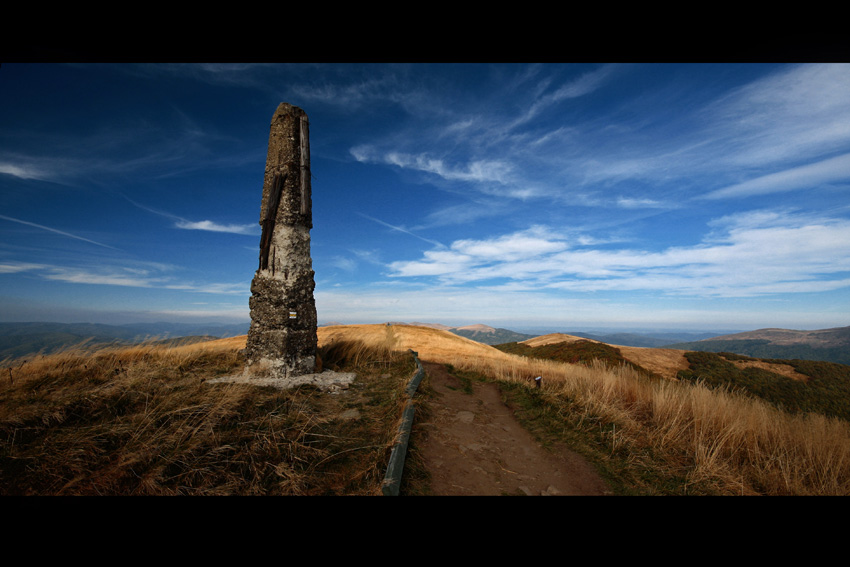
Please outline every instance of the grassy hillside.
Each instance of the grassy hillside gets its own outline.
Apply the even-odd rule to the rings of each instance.
[[[657,377],[654,373],[626,359],[618,348],[607,344],[585,340],[577,340],[579,341],[554,343],[536,346],[515,342],[496,345],[494,347],[504,352],[528,357],[567,363],[590,365],[595,361],[600,361],[611,369],[623,365],[634,369],[648,376]]]
[[[533,337],[533,335],[529,335],[512,331],[507,329],[497,328],[493,328],[492,331],[483,331],[471,329],[457,328],[452,328],[451,332],[466,338],[489,345],[496,345],[504,343],[522,341]]]
[[[515,413],[545,446],[567,445],[593,462],[619,494],[838,495],[850,495],[850,425],[847,421],[815,413],[789,413],[759,398],[712,387],[700,382],[653,379],[624,363],[614,367],[600,360],[577,364],[513,355],[436,330],[417,327],[399,327],[395,331],[404,338],[398,343],[408,348],[424,345],[420,357],[445,364],[468,379],[496,380]],[[357,336],[380,340],[381,331],[367,326],[352,330]],[[534,347],[563,341],[560,337],[543,337],[528,342]],[[543,376],[541,388],[532,387],[534,376]],[[334,332],[339,339],[350,329],[339,326]]]
[[[344,396],[323,394],[308,386],[287,390],[243,384],[210,384],[208,379],[237,372],[244,366],[238,339],[179,346],[153,346],[107,349],[94,353],[62,352],[5,368],[0,383],[0,495],[319,495],[378,494],[405,400],[402,392],[415,368],[411,355],[340,340],[319,350],[326,367],[358,372],[358,378]]]
[[[568,364],[520,356],[512,365],[490,360],[461,359],[452,368],[500,383],[506,399],[526,426],[546,446],[567,445],[594,463],[618,494],[647,495],[850,495],[850,423],[818,414],[792,414],[759,399],[709,387],[700,382],[649,379],[624,365],[614,369],[598,361],[589,364]],[[543,376],[541,389],[529,386],[529,376]]]
[[[668,345],[668,348],[704,352],[728,352],[755,358],[786,359],[798,359],[831,362],[850,365],[850,347],[816,347],[806,344],[776,344],[767,339],[751,339],[721,340],[717,339]]]
[[[778,328],[766,328],[714,337],[708,337],[718,340],[733,340],[766,339],[774,344],[782,345],[806,344],[816,348],[829,347],[850,347],[850,326],[825,329],[811,330],[798,330]]]
[[[402,390],[415,369],[407,348],[418,350],[422,359],[449,365],[453,372],[499,384],[509,406],[546,447],[565,445],[585,455],[622,494],[850,495],[850,423],[816,413],[784,411],[758,398],[691,380],[658,380],[616,359],[617,366],[598,360],[571,363],[513,355],[441,330],[410,326],[357,325],[319,328],[320,353],[326,367],[358,372],[358,379],[344,395],[329,395],[308,387],[285,391],[242,384],[209,384],[209,379],[240,370],[245,337],[180,346],[154,346],[108,349],[92,354],[61,353],[3,367],[0,376],[0,491],[4,494],[377,494],[403,407]],[[401,491],[411,490],[410,479],[428,478],[418,458],[414,431]],[[428,378],[420,385],[422,416],[428,416]],[[824,378],[801,362],[795,367],[813,381]],[[541,388],[532,387],[534,376],[543,376]],[[824,365],[824,374],[838,369]]]
[[[719,353],[692,351],[683,353],[688,362],[688,368],[679,371],[676,377],[681,380],[702,382],[711,387],[737,390],[762,399],[786,411],[794,413],[817,413],[850,421],[850,366],[836,363],[796,359],[792,360],[750,357],[726,352]],[[580,340],[542,344],[531,340],[532,345],[520,343],[510,343],[494,346],[504,352],[541,359],[568,363],[590,365],[597,361],[610,368],[626,365],[649,376],[658,377],[658,375],[628,359],[621,349],[607,344]],[[770,370],[769,365],[788,367],[784,373]],[[788,377],[792,368],[799,376]]]
[[[680,380],[700,380],[710,386],[740,390],[765,400],[786,411],[797,413],[811,412],[840,418],[850,421],[850,366],[829,362],[804,360],[760,359],[729,353],[690,352],[685,355],[690,363],[690,369],[679,373]],[[756,366],[740,367],[735,362],[757,362],[788,365],[805,378],[795,379]]]

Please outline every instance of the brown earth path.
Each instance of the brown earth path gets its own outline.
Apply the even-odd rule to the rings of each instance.
[[[472,382],[472,394],[463,392],[461,381],[449,373],[444,365],[423,361],[427,377],[436,397],[428,401],[430,410],[429,421],[415,425],[415,430],[426,433],[420,449],[425,465],[431,476],[431,494],[436,495],[603,495],[609,493],[604,481],[583,457],[567,450],[552,452],[543,449],[526,429],[521,426],[503,401],[497,383]]]

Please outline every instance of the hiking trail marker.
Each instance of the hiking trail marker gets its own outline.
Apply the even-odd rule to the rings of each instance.
[[[250,302],[251,323],[246,344],[246,373],[258,377],[290,378],[316,372],[317,318],[314,295],[315,284],[310,248],[310,231],[312,227],[312,208],[308,117],[302,109],[287,103],[281,103],[276,110],[271,122],[260,214],[261,235],[259,265],[252,282]]]

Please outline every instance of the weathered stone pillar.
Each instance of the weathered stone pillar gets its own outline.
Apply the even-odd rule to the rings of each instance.
[[[271,123],[260,216],[262,230],[259,265],[252,282],[250,303],[251,323],[247,339],[246,353],[248,374],[257,376],[292,377],[315,372],[317,339],[317,318],[314,296],[315,283],[310,250],[310,231],[312,224],[308,117],[301,108],[282,102],[275,112]]]

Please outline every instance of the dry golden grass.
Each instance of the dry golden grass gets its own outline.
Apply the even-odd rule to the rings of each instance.
[[[685,475],[687,484],[709,493],[747,494],[850,495],[850,425],[844,421],[819,415],[794,415],[785,413],[762,401],[708,388],[702,385],[647,379],[628,368],[611,369],[601,365],[590,366],[518,360],[510,364],[496,364],[486,361],[475,364],[459,359],[444,361],[460,368],[490,376],[496,379],[527,383],[530,375],[542,376],[543,387],[553,396],[568,399],[588,414],[616,426],[610,443],[631,447],[637,454],[648,446],[673,471]]]
[[[690,383],[648,379],[627,368],[575,365],[513,356],[442,330],[404,325],[353,325],[318,328],[320,352],[326,368],[358,367],[358,386],[349,398],[320,395],[308,388],[288,392],[237,384],[208,385],[206,379],[241,370],[245,336],[176,347],[143,346],[57,354],[6,365],[0,378],[0,491],[11,494],[377,494],[402,409],[402,391],[414,370],[407,348],[419,352],[420,358],[510,382],[529,385],[532,377],[543,376],[541,396],[557,415],[578,425],[605,424],[602,450],[627,456],[634,466],[661,468],[684,479],[684,488],[658,493],[796,495],[850,495],[850,427],[846,421],[815,415],[790,415],[760,401]],[[341,419],[350,412],[361,415],[356,419]]]
[[[368,344],[376,345],[384,341],[388,330],[393,331],[396,349],[405,350],[412,349],[424,360],[440,361],[447,357],[456,357],[478,359],[510,360],[512,357],[489,346],[454,334],[448,331],[426,327],[399,324],[390,326],[382,325],[346,325],[323,327],[318,328],[319,345],[326,345],[335,341],[356,339]]]
[[[679,371],[688,369],[689,364],[684,355],[685,351],[673,349],[622,346],[616,345],[623,357],[645,369],[658,375],[671,380],[678,380],[677,375]]]
[[[415,369],[411,356],[342,341],[333,349],[320,351],[327,364],[356,371],[359,377],[345,395],[328,395],[310,387],[286,390],[242,384],[210,384],[208,379],[241,371],[245,361],[239,352],[245,337],[176,347],[146,345],[90,351],[69,351],[7,365],[0,386],[0,494],[8,495],[271,495],[378,494],[405,400],[402,392]]]
[[[762,401],[696,384],[648,379],[626,367],[611,369],[601,364],[589,366],[566,364],[508,355],[486,345],[474,344],[450,333],[421,327],[394,326],[401,345],[418,351],[423,359],[449,364],[458,369],[485,375],[492,379],[531,384],[531,377],[542,376],[543,389],[555,407],[567,399],[573,412],[612,425],[609,438],[612,450],[620,449],[633,453],[635,459],[649,451],[653,456],[654,464],[684,477],[687,493],[751,494],[774,495],[850,495],[850,424],[842,420],[816,415],[794,415],[783,412]],[[324,339],[342,340],[349,333],[366,341],[381,339],[382,326],[325,327]]]
[[[579,341],[586,341],[595,343],[599,343],[599,341],[561,333],[553,333],[531,338],[521,342],[531,347],[535,347],[566,342],[567,343]]]

